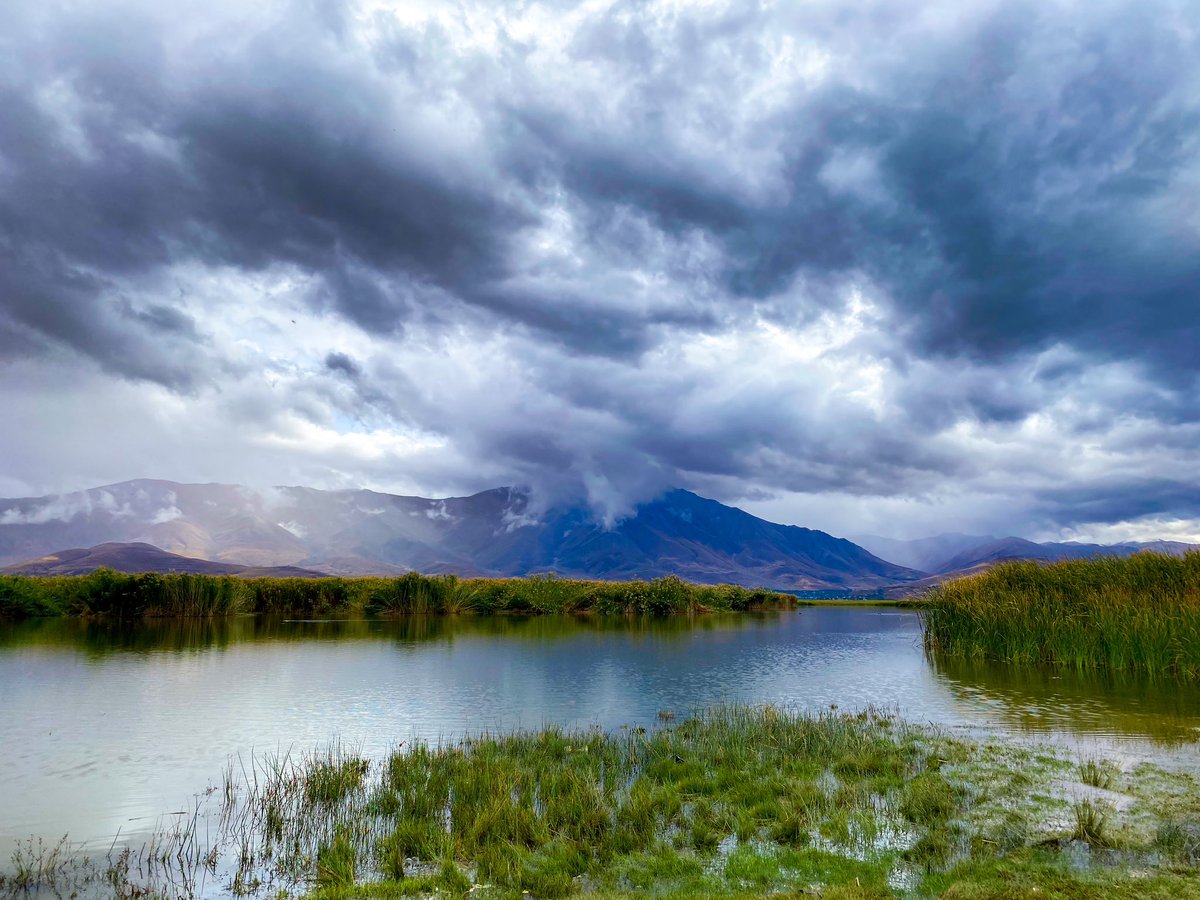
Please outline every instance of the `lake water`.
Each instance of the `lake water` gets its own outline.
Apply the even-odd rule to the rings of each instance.
[[[374,756],[415,737],[454,739],[468,732],[543,726],[654,727],[663,709],[680,715],[724,702],[769,703],[805,708],[891,707],[909,720],[957,731],[1065,744],[1080,752],[1200,767],[1200,689],[1171,683],[1083,678],[997,666],[935,665],[922,653],[919,617],[910,611],[881,608],[820,607],[791,612],[629,622],[559,618],[432,618],[322,622],[244,618],[221,622],[173,621],[115,625],[54,620],[0,626],[0,864],[24,837],[69,838],[97,849],[148,832],[164,814],[195,807],[195,797],[220,779],[230,758],[284,750],[307,751],[336,740]]]

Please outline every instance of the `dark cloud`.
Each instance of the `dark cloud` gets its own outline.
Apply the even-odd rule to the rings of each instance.
[[[1048,525],[1086,525],[1090,523],[1110,523],[1142,518],[1173,518],[1191,520],[1200,519],[1200,487],[1190,480],[1159,477],[1147,474],[1104,485],[1074,486],[1046,491],[1038,503]]]
[[[1182,471],[1194,466],[1200,331],[1200,40],[1188,3],[948,3],[669,5],[618,2],[595,12],[485,2],[405,17],[350,4],[295,2],[179,8],[127,0],[115,3],[15,3],[0,42],[0,213],[0,348],[11,391],[54,391],[39,373],[74,357],[80,379],[124,379],[156,410],[182,403],[286,454],[326,453],[337,479],[391,486],[402,469],[410,490],[465,489],[518,480],[587,496],[608,517],[669,484],[706,485],[728,499],[796,496],[795,512],[834,502],[968,506],[1019,495],[1010,531],[1170,515],[1200,518]],[[20,479],[56,481],[36,467],[33,435]],[[238,480],[247,451],[237,452],[223,480]]]
[[[357,363],[345,353],[331,352],[325,356],[325,367],[332,372],[339,373],[353,381],[357,381],[362,374],[361,369]]]

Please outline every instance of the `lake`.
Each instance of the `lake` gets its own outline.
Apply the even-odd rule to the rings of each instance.
[[[934,664],[923,654],[919,617],[913,611],[877,607],[818,607],[786,612],[653,620],[484,617],[319,621],[249,618],[107,624],[53,619],[0,626],[0,861],[25,837],[61,838],[99,849],[148,833],[163,815],[194,808],[196,796],[219,781],[230,759],[246,761],[254,753],[309,750],[336,740],[374,756],[413,738],[453,740],[469,732],[543,726],[655,727],[663,710],[678,716],[720,703],[769,703],[804,708],[885,706],[918,723],[932,723],[955,732],[1050,742],[1086,752],[1200,768],[1200,691],[1195,686],[969,664]]]

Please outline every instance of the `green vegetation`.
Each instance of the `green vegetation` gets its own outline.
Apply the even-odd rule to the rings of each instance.
[[[1113,766],[1107,762],[1093,759],[1086,759],[1079,764],[1078,769],[1080,782],[1086,785],[1109,790],[1116,774]]]
[[[1098,669],[1200,679],[1200,552],[1190,552],[1181,558],[1143,552],[1127,558],[1107,557],[1042,565],[1034,562],[1004,563],[982,574],[945,583],[929,592],[925,615],[925,646],[941,657],[987,658],[1022,664],[1040,663],[1079,670]]]
[[[818,896],[828,898],[1184,897],[1200,895],[1200,789],[1190,775],[1140,768],[1129,773],[1098,760],[1125,801],[1121,810],[1063,787],[1081,763],[1022,747],[966,744],[874,712],[816,715],[733,706],[651,732],[627,728],[615,733],[558,730],[476,737],[446,745],[414,744],[375,762],[340,748],[298,759],[275,757],[231,768],[212,796],[217,809],[198,813],[151,842],[149,850],[93,865],[89,875],[64,865],[62,851],[31,845],[0,885],[0,896],[43,888],[64,895],[91,885],[111,885],[119,896],[187,896],[200,878],[238,894],[280,898],[485,897],[697,897]]]
[[[63,577],[0,576],[0,619],[44,616],[179,617],[207,617],[246,613],[313,615],[340,613],[388,615],[472,613],[580,613],[657,615],[771,607],[788,608],[797,602],[790,595],[729,585],[696,585],[671,576],[649,581],[612,582],[565,579],[550,575],[505,579],[460,579],[452,575],[425,576],[413,571],[397,578],[242,578],[189,574],[125,574],[103,569],[87,575]]]

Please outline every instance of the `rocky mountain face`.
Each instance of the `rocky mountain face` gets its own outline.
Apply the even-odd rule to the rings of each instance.
[[[675,490],[639,507],[633,515],[606,529],[581,508],[535,509],[527,492],[503,487],[467,497],[438,499],[400,496],[362,490],[324,491],[301,487],[282,487],[261,491],[230,485],[137,480],[59,496],[0,501],[0,566],[55,554],[65,547],[87,548],[102,543],[143,543],[183,558],[250,567],[290,566],[332,574],[396,574],[413,569],[427,573],[507,576],[553,571],[563,576],[613,579],[675,575],[697,582],[725,582],[787,590],[870,589],[921,578],[923,573],[878,558],[854,543],[815,530],[772,523],[685,491]]]

